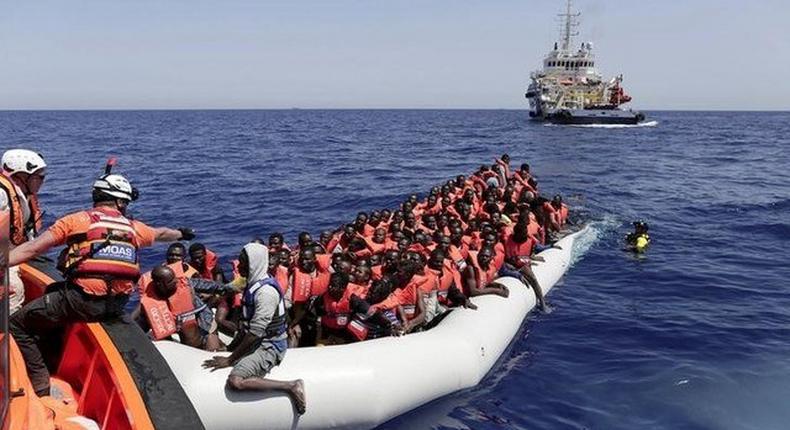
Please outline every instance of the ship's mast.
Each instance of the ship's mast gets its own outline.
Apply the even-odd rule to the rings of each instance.
[[[580,34],[575,30],[579,23],[576,19],[580,14],[579,12],[575,13],[572,12],[572,0],[567,0],[566,11],[565,13],[559,15],[559,17],[564,18],[564,24],[561,31],[562,51],[567,52],[569,51],[571,45],[572,37]]]

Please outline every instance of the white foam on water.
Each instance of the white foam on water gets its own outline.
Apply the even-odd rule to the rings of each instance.
[[[572,267],[579,261],[580,261],[593,245],[607,233],[614,230],[619,226],[619,222],[614,216],[606,215],[601,221],[594,221],[589,224],[589,228],[578,236],[574,241],[571,256],[570,267]]]
[[[555,127],[553,126],[562,127],[590,128],[613,129],[638,128],[647,127],[653,127],[657,126],[660,122],[654,120],[635,124],[566,124],[568,125],[545,123],[544,126],[549,127]]]

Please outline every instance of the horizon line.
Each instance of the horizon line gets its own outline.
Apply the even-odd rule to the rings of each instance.
[[[528,112],[529,108],[499,108],[483,107],[479,108],[469,107],[351,107],[347,108],[333,107],[312,107],[308,108],[294,107],[212,107],[190,108],[181,107],[165,108],[156,107],[148,108],[133,107],[135,108],[0,108],[0,112],[122,112],[149,111],[153,112],[160,111],[281,111],[410,111],[519,111]],[[744,109],[717,108],[699,109],[674,109],[658,108],[656,109],[636,109],[648,112],[770,112],[775,113],[790,112],[790,108]]]

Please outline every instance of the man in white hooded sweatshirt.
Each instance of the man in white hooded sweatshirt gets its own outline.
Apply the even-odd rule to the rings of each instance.
[[[303,380],[279,381],[264,378],[272,368],[280,364],[285,354],[287,346],[286,314],[282,288],[278,285],[277,281],[268,274],[269,258],[268,247],[258,243],[250,243],[245,246],[240,254],[238,268],[240,275],[247,280],[242,299],[242,326],[232,344],[236,345],[230,356],[217,356],[205,361],[203,366],[213,370],[233,366],[227,381],[228,388],[235,390],[282,391],[290,396],[298,413],[303,414],[306,408]]]

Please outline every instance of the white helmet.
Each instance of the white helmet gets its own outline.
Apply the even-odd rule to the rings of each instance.
[[[122,176],[117,174],[106,174],[100,178],[94,183],[93,188],[94,191],[99,191],[105,194],[121,199],[129,201],[137,200],[138,196],[138,190],[132,186],[128,180]]]
[[[47,167],[42,155],[33,151],[24,149],[12,149],[6,151],[2,157],[2,169],[10,175],[21,173],[33,174]]]

